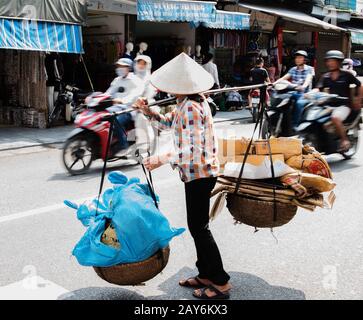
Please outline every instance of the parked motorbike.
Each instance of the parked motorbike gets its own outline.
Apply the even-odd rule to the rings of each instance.
[[[350,159],[356,154],[359,143],[359,138],[360,124],[362,121],[360,111],[353,111],[343,124],[346,131],[346,133],[351,145],[350,149],[346,151],[339,151],[340,140],[335,127],[331,120],[332,112],[334,107],[344,106],[349,103],[348,98],[338,96],[338,95],[319,92],[315,93],[309,93],[306,96],[311,102],[304,110],[300,124],[297,129],[299,134],[306,144],[310,144],[315,147],[318,151],[327,154],[332,154],[339,153],[346,159]]]
[[[264,118],[261,132],[262,138],[266,139],[270,136],[276,137],[280,137],[284,136],[286,137],[294,135],[295,133],[292,127],[292,115],[294,103],[295,102],[294,95],[296,91],[297,85],[293,84],[288,81],[282,81],[272,86],[270,98],[270,105],[267,112],[267,117]]]
[[[85,93],[75,86],[67,85],[61,82],[60,85],[60,91],[56,100],[54,106],[53,110],[49,113],[47,126],[50,127],[54,125],[59,119],[62,114],[66,122],[73,122],[78,114],[84,109],[84,101],[86,97],[90,95],[90,93]]]
[[[76,127],[67,139],[63,148],[63,163],[68,172],[72,175],[84,174],[88,171],[93,161],[99,159],[106,159],[107,144],[110,127],[110,121],[105,121],[105,118],[109,117],[112,112],[113,100],[111,96],[104,94],[95,94],[86,99],[87,105],[87,109],[77,116],[75,123]],[[107,159],[111,162],[122,159],[130,159],[138,162],[140,155],[144,156],[153,152],[155,145],[156,130],[152,127],[147,119],[141,113],[137,113],[135,121],[131,126],[125,129],[130,147],[124,150],[120,150],[118,138],[116,134],[113,135]]]

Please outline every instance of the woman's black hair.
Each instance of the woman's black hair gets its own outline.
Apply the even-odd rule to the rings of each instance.
[[[203,102],[205,99],[205,97],[199,94],[195,94],[193,95],[189,95],[187,96],[188,100],[191,100],[196,102],[199,103]]]

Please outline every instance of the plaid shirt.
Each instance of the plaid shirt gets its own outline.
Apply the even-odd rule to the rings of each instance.
[[[303,69],[301,69],[296,66],[290,69],[288,73],[290,74],[292,83],[295,84],[302,86],[305,82],[306,79],[308,75],[315,75],[315,72],[313,67],[306,65],[304,65]],[[306,90],[311,89],[311,83],[308,89]]]
[[[217,176],[219,172],[219,163],[217,155],[217,145],[213,121],[209,105],[206,101],[199,103],[185,98],[172,112],[165,115],[155,114],[152,116],[164,127],[169,128],[173,128],[174,132],[174,140],[175,152],[169,154],[167,158],[173,168],[178,168],[182,181],[187,182],[197,179]]]

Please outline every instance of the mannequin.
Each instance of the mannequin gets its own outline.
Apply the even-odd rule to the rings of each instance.
[[[204,58],[204,57],[201,52],[201,45],[196,45],[195,49],[195,53],[193,57],[193,58],[197,63],[201,65]]]
[[[139,53],[138,51],[137,55],[147,55],[146,53],[148,48],[148,44],[144,42],[141,42],[139,45]]]
[[[192,49],[190,45],[189,44],[186,48],[186,54],[190,57],[192,57],[191,50]]]
[[[47,99],[48,111],[50,112],[53,110],[55,101],[57,100],[60,88],[59,89],[60,82],[59,82],[62,78],[64,72],[63,69],[63,65],[59,54],[47,52],[46,54],[45,61],[46,81]]]
[[[133,60],[134,56],[133,57],[134,44],[130,42],[129,41],[126,45],[126,49],[125,53],[124,53],[122,58],[127,58]]]

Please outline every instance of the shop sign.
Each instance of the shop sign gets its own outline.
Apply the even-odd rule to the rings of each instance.
[[[278,18],[275,16],[256,11],[252,11],[251,15],[250,16],[250,26],[251,30],[262,31],[267,31],[271,32],[274,28]],[[258,28],[259,30],[256,29]]]
[[[131,4],[132,1],[128,1],[130,2],[130,4],[112,0],[88,0],[87,3],[88,10],[102,12],[107,13],[111,13],[128,14],[135,15],[137,14],[136,5],[136,0],[134,5]]]

